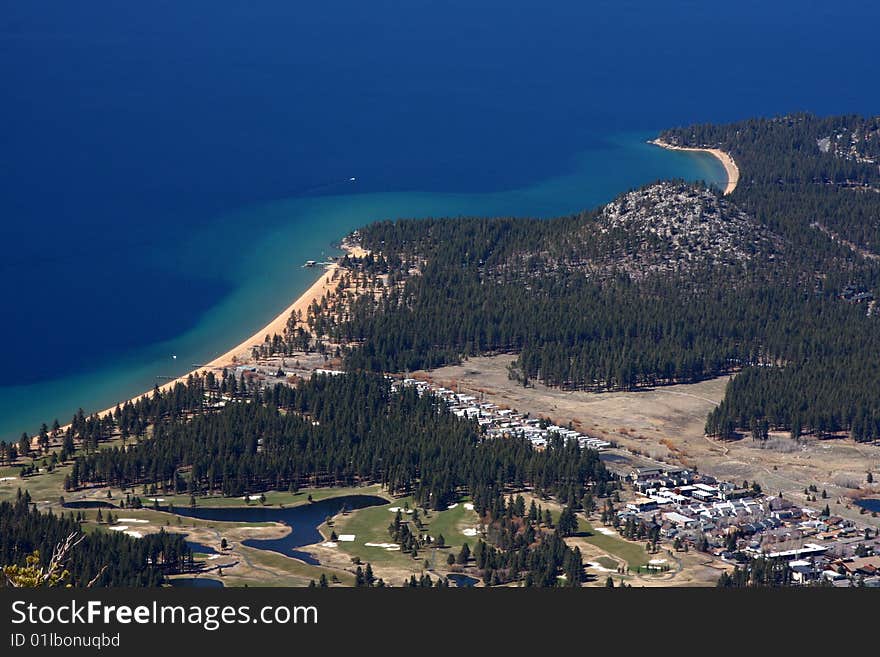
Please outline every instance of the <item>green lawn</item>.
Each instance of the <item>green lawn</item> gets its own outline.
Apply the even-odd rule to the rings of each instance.
[[[577,513],[578,533],[584,541],[597,547],[613,556],[625,561],[631,569],[646,565],[652,557],[644,550],[644,543],[626,541],[618,536],[609,536],[597,531],[582,513]],[[551,515],[554,523],[558,521],[559,511],[552,508]],[[612,564],[611,568],[616,568],[618,564]],[[589,534],[584,537],[584,533]]]
[[[309,494],[315,502],[328,498],[352,495],[371,495],[384,496],[380,484],[367,486],[342,488],[316,488],[304,489],[294,494],[284,491],[268,491],[264,493],[265,499],[264,503],[259,502],[259,493],[251,495],[250,501],[245,501],[242,497],[200,496],[196,498],[196,507],[203,507],[282,506],[289,507],[296,506],[308,503]],[[191,499],[189,495],[166,495],[158,494],[154,496],[165,500],[162,505],[172,504],[176,507],[189,507]],[[145,505],[150,503],[139,493]]]
[[[437,512],[432,511],[428,517],[422,517],[423,522],[427,523],[427,531],[433,538],[443,534],[446,545],[459,549],[466,542],[473,548],[478,539],[474,536],[466,536],[462,533],[462,529],[476,527],[478,519],[476,513],[463,507],[464,502],[460,502],[454,509]]]
[[[302,563],[279,554],[254,548],[240,547],[251,563],[252,568],[243,562],[233,567],[224,569],[221,577],[215,570],[201,576],[221,580],[226,587],[281,587],[285,586],[304,587],[313,579],[317,584],[323,572],[332,586],[332,578],[335,574],[341,585],[353,586],[355,577],[351,574]],[[180,577],[192,577],[192,574],[184,574]],[[261,570],[265,568],[272,568],[272,572]]]
[[[33,501],[37,502],[48,501],[56,503],[59,497],[65,494],[63,486],[64,476],[70,471],[70,466],[58,467],[51,473],[47,472],[34,475],[23,479],[19,477],[20,470],[18,467],[12,468],[4,468],[0,477],[15,476],[17,480],[0,482],[0,500],[14,500],[17,494],[18,489],[28,490]]]
[[[605,556],[601,556],[596,559],[597,563],[604,568],[615,570],[619,567],[619,563],[615,560],[609,557]]]
[[[65,495],[63,484],[65,475],[69,473],[72,467],[72,459],[65,464],[58,465],[52,472],[39,473],[24,479],[0,483],[0,501],[14,499],[18,488],[27,489],[30,493],[33,500],[37,502],[46,501],[56,502],[60,495]],[[100,443],[100,449],[110,448],[120,446],[124,443],[119,435],[110,440]],[[19,459],[20,463],[34,463],[40,468],[44,459],[48,462],[48,455],[41,455],[34,458],[25,458]],[[16,466],[11,468],[0,468],[0,477],[9,476],[18,476],[20,468]],[[57,444],[49,449],[60,454],[61,449]],[[84,453],[80,445],[73,455],[80,455]],[[131,445],[134,441],[130,438],[126,443]]]
[[[338,542],[339,548],[349,554],[358,557],[364,562],[408,566],[414,563],[411,557],[396,550],[390,551],[380,547],[368,547],[364,543],[391,543],[388,527],[394,521],[395,513],[388,509],[395,507],[403,508],[407,503],[413,508],[413,498],[400,498],[386,505],[362,509],[337,519],[333,527],[322,525],[321,530],[327,537],[332,530],[339,534],[355,534],[355,540],[351,542]],[[442,533],[446,544],[449,548],[437,551],[437,567],[445,566],[446,555],[451,551],[457,552],[464,542],[468,542],[473,550],[477,538],[463,535],[460,529],[477,526],[477,516],[475,512],[467,509],[460,502],[455,508],[439,512],[431,511],[426,515],[420,511],[420,516],[424,524],[423,531],[435,538]],[[431,559],[431,549],[420,552],[419,559]],[[412,517],[404,513],[405,518]]]
[[[224,579],[232,580],[227,585],[242,585],[246,583],[250,586],[258,585],[269,586],[305,586],[311,580],[318,582],[322,573],[326,575],[328,582],[332,580],[333,575],[337,576],[341,583],[347,586],[353,586],[355,578],[352,574],[308,564],[268,550],[239,546],[239,550],[248,557],[255,568],[268,567],[289,573],[290,581],[283,578],[267,578],[261,573],[255,573],[254,579],[244,578],[236,582],[235,567],[224,572]]]
[[[185,533],[188,527],[197,527],[221,530],[239,527],[261,527],[274,526],[273,522],[228,522],[198,519],[178,516],[168,513],[155,511],[151,509],[102,509],[102,517],[106,519],[107,511],[111,511],[115,519],[122,518],[146,519],[149,523],[133,523],[119,522],[114,524],[129,525],[130,529],[140,531],[144,533],[156,532],[161,528],[171,531]],[[91,509],[64,509],[64,513],[82,513],[88,521],[82,526],[87,532],[96,528],[106,528],[107,524],[96,524],[97,510]]]
[[[588,532],[587,536],[583,537],[585,541],[616,557],[626,561],[628,566],[632,569],[646,565],[651,557],[644,549],[644,544],[627,541],[617,536],[608,536],[597,531],[593,527],[583,516],[579,515],[578,520],[579,532]]]

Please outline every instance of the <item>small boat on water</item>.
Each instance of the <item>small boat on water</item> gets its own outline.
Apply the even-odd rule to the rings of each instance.
[[[315,260],[307,260],[304,265],[304,267],[311,268],[311,267],[315,267],[317,263]]]

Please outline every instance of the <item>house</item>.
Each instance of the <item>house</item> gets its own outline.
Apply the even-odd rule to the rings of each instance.
[[[836,530],[831,530],[824,532],[819,532],[816,536],[817,539],[825,541],[836,540],[840,535],[840,531]]]
[[[808,560],[794,560],[788,563],[792,576],[792,581],[796,583],[804,584],[819,578],[821,574],[821,570]]]
[[[791,513],[794,513],[796,509],[795,505],[788,499],[776,496],[768,498],[768,502],[769,506],[772,511],[787,511]]]
[[[752,490],[747,488],[740,488],[730,487],[721,490],[721,498],[725,500],[735,500],[747,497],[754,493]]]
[[[824,522],[817,520],[808,520],[800,523],[800,527],[805,533],[811,531],[814,533],[820,532],[824,532],[828,530],[828,526]]]
[[[848,575],[861,575],[871,577],[880,574],[880,556],[876,556],[859,557],[850,559],[834,561],[834,565],[839,569],[843,569]]]
[[[658,479],[651,480],[638,480],[634,481],[633,486],[634,489],[643,494],[656,489],[660,487],[662,482]]]
[[[646,467],[634,469],[631,475],[632,480],[636,481],[654,479],[661,477],[662,473],[662,469],[658,467]]]
[[[638,498],[626,504],[627,509],[636,513],[642,513],[648,511],[656,510],[659,506],[655,500],[648,498]]]
[[[689,499],[668,489],[662,488],[653,493],[653,497],[660,499],[665,504],[685,505]]]
[[[678,535],[678,529],[669,525],[668,527],[663,527],[660,531],[660,536],[667,539],[671,539]]]
[[[842,574],[834,570],[828,569],[822,572],[822,578],[832,582],[845,579],[845,575]]]
[[[667,468],[664,473],[665,477],[670,481],[672,486],[679,486],[688,485],[692,483],[694,479],[694,473],[686,469],[680,468]]]
[[[695,526],[698,521],[694,518],[686,516],[677,512],[666,512],[662,514],[662,518],[675,526],[679,526],[685,528],[689,528]]]
[[[809,557],[821,556],[826,552],[828,548],[823,546],[811,543],[805,543],[803,547],[789,550],[770,552],[763,556],[770,558],[779,558],[789,560],[795,560],[802,559]]]

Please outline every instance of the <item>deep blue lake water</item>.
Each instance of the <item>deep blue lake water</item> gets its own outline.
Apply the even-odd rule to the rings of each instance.
[[[663,152],[642,143],[663,127],[699,121],[722,121],[801,110],[823,113],[878,112],[880,85],[875,84],[877,4],[852,2],[739,2],[735,11],[697,0],[664,2],[475,0],[294,3],[284,0],[161,0],[145,3],[0,0],[0,218],[3,372],[0,382],[0,438],[8,439],[58,417],[64,422],[80,407],[97,411],[207,360],[251,334],[306,288],[314,275],[298,265],[330,251],[330,243],[364,222],[402,216],[481,214],[551,216],[597,205],[632,187],[670,176],[721,182],[720,166],[707,156]]]
[[[283,538],[262,540],[252,539],[243,541],[243,545],[259,549],[275,551],[286,556],[297,558],[307,563],[317,565],[318,561],[308,553],[297,549],[323,540],[318,528],[328,516],[335,516],[343,508],[350,511],[389,503],[385,498],[368,495],[351,495],[321,500],[316,502],[287,508],[258,506],[233,508],[225,507],[217,507],[175,508],[174,513],[186,517],[229,522],[275,522],[288,525],[292,530]]]

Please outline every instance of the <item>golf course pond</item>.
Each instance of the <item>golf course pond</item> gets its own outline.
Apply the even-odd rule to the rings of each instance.
[[[285,537],[274,539],[249,539],[242,542],[244,546],[271,551],[290,557],[296,558],[313,565],[318,565],[318,560],[308,553],[298,549],[324,540],[318,529],[328,516],[334,516],[344,511],[351,511],[389,503],[385,498],[371,495],[348,495],[290,507],[265,506],[229,507],[175,507],[173,512],[180,516],[213,521],[260,523],[274,522],[289,526],[291,530]]]

